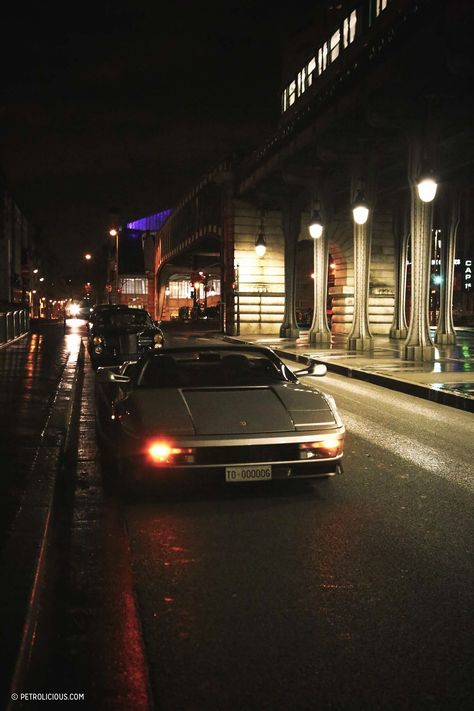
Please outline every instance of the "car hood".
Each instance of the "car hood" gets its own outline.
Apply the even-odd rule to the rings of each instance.
[[[137,334],[147,332],[152,333],[157,332],[156,328],[139,325],[129,325],[131,326],[108,327],[104,327],[96,328],[92,329],[93,335],[99,335],[104,337],[109,336],[117,336],[125,334]]]
[[[245,387],[206,389],[153,389],[135,390],[127,400],[128,417],[147,435],[159,434],[171,434],[183,436],[201,435],[206,436],[284,433],[333,427],[337,424],[330,406],[322,394],[299,384],[285,383],[270,387]]]

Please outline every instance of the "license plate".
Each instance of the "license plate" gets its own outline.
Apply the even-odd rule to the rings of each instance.
[[[272,479],[272,466],[234,466],[225,468],[225,474],[226,482],[234,483],[235,482],[245,482],[269,480]]]

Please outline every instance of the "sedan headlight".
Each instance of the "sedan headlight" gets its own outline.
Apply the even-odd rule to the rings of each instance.
[[[161,348],[163,344],[163,338],[162,334],[156,333],[153,338],[154,342],[154,347],[157,348]]]
[[[99,336],[94,336],[93,339],[93,343],[95,346],[99,345],[103,343],[103,338]]]

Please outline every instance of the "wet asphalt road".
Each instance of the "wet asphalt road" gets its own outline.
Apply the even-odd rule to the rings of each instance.
[[[158,708],[173,711],[181,709],[471,709],[474,705],[474,604],[474,532],[473,509],[474,467],[474,420],[471,414],[329,374],[323,379],[309,380],[334,395],[348,427],[344,475],[327,481],[217,489],[206,487],[124,507],[124,515],[130,541],[133,571],[153,692]]]
[[[87,708],[146,709],[148,681],[156,708],[166,711],[325,709],[454,709],[463,711],[474,707],[473,617],[474,579],[473,531],[474,445],[472,414],[334,375],[305,380],[334,395],[348,429],[344,475],[325,481],[196,487],[185,491],[169,491],[134,504],[122,504],[101,485],[114,466],[98,457],[93,418],[93,374],[87,359],[75,460],[68,469],[71,479],[63,498],[64,520],[58,533],[58,584],[52,592],[56,619],[45,622],[52,627],[53,647],[41,659],[38,688],[86,691]]]

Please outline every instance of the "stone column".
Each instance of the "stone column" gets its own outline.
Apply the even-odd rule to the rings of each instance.
[[[435,338],[435,344],[456,344],[456,338],[452,312],[454,280],[454,266],[456,242],[456,236],[460,218],[460,194],[453,191],[448,197],[447,204],[442,208],[441,229],[440,282],[440,303],[439,318]]]
[[[317,344],[326,344],[331,342],[331,333],[328,325],[327,316],[327,294],[328,272],[328,260],[329,252],[328,248],[327,229],[325,228],[321,237],[313,240],[314,286],[313,315],[312,323],[309,332],[309,342]]]
[[[393,320],[389,336],[395,339],[405,339],[407,335],[406,306],[407,265],[408,245],[409,232],[407,211],[403,204],[403,208],[394,213],[394,218],[393,222],[395,246],[395,299]]]
[[[367,222],[361,226],[353,221],[354,249],[354,308],[352,326],[348,337],[347,348],[351,350],[367,350],[373,348],[373,338],[369,328],[368,307],[369,283],[372,225],[372,215],[370,210]],[[352,197],[357,193],[352,189]]]
[[[431,262],[431,243],[433,208],[433,202],[423,202],[419,197],[417,187],[417,180],[420,174],[420,149],[412,145],[410,159],[409,174],[411,197],[411,217],[410,222],[411,244],[411,311],[407,337],[403,347],[403,357],[408,360],[423,361],[434,361],[435,351],[429,328],[429,305]]]
[[[301,212],[294,200],[286,200],[283,205],[282,212],[282,226],[285,242],[285,306],[283,320],[280,330],[280,337],[285,338],[297,338],[299,334],[296,318],[295,300],[296,278],[296,246],[301,227]]]

